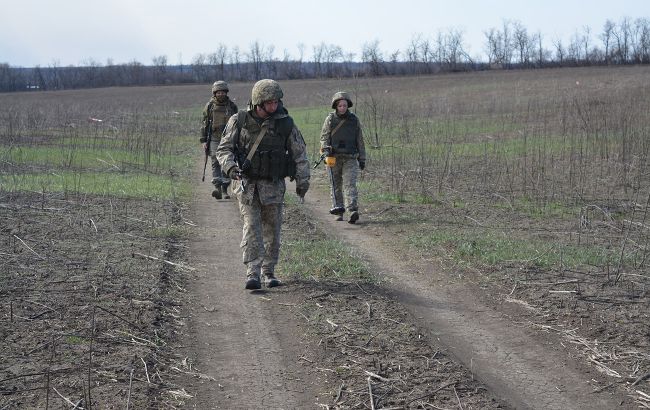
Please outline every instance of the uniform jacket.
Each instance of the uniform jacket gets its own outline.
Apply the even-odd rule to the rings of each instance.
[[[324,122],[321,132],[321,148],[332,146],[332,154],[337,155],[347,155],[357,157],[359,161],[365,161],[366,158],[365,145],[363,137],[362,128],[357,116],[348,110],[343,116],[339,116],[334,112],[329,113]],[[346,148],[337,151],[336,143],[333,145],[333,140],[346,143]],[[339,128],[333,137],[332,133],[339,123],[345,119],[345,123]]]
[[[229,119],[216,152],[217,158],[223,170],[227,173],[237,165],[235,157],[235,150],[247,153],[254,142],[255,135],[251,134],[244,125],[239,133],[236,114]],[[276,181],[265,179],[254,179],[243,176],[242,180],[245,185],[245,192],[238,194],[240,201],[248,204],[252,203],[255,189],[257,189],[262,205],[283,203],[286,188],[284,178]],[[304,140],[298,128],[294,125],[288,138],[287,145],[296,166],[296,186],[301,187],[309,187],[310,169]],[[252,120],[261,125],[268,121],[288,117],[288,113],[280,104],[275,113],[263,121],[254,114],[254,109],[249,106],[247,113],[247,122]],[[237,189],[242,181],[233,181],[233,190]]]

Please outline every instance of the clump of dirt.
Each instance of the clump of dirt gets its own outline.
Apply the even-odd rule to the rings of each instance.
[[[79,407],[122,408],[155,408],[166,402],[174,402],[174,396],[168,393],[176,388],[167,376],[174,358],[166,343],[173,338],[174,319],[183,282],[184,249],[175,230],[170,228],[180,222],[182,210],[173,204],[127,199],[5,193],[0,198],[0,301],[0,350],[4,353],[0,368],[0,408],[46,408],[54,403]]]

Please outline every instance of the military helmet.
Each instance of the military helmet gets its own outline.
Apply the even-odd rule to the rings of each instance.
[[[253,105],[262,105],[265,101],[274,100],[280,100],[283,96],[283,92],[278,82],[270,79],[262,79],[255,83],[252,89],[252,97],[251,101]]]
[[[214,82],[212,86],[212,93],[214,93],[218,91],[223,91],[227,92],[229,91],[228,84],[224,81],[219,80],[219,81]]]
[[[346,100],[348,104],[348,108],[352,107],[353,105],[352,101],[348,93],[343,91],[338,91],[340,92],[336,92],[332,98],[332,109],[336,109],[337,102],[342,99]]]

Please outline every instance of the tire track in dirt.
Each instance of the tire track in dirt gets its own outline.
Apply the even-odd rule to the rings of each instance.
[[[449,282],[443,274],[433,271],[430,265],[411,260],[403,260],[389,244],[390,238],[382,237],[381,228],[370,231],[369,226],[363,215],[357,225],[334,221],[329,212],[330,198],[316,187],[308,193],[305,202],[306,211],[313,216],[313,221],[326,226],[325,230],[354,248],[395,294],[400,302],[409,309],[419,322],[482,382],[489,386],[495,394],[515,408],[524,409],[610,409],[619,407],[620,401],[605,394],[593,394],[589,382],[589,377],[563,352],[542,344],[549,343],[544,337],[517,326],[480,301],[467,287]]]
[[[184,347],[178,353],[195,361],[193,370],[210,378],[187,378],[186,391],[195,397],[186,404],[196,409],[286,409],[315,407],[321,381],[300,364],[298,359],[302,353],[299,331],[289,317],[272,316],[268,305],[272,292],[244,290],[245,268],[241,261],[241,224],[236,199],[216,201],[210,196],[212,185],[206,182],[197,187],[192,205],[194,222],[198,225],[193,231],[190,247],[190,263],[196,270],[186,288],[192,296],[186,313],[188,317],[186,333],[180,337]]]

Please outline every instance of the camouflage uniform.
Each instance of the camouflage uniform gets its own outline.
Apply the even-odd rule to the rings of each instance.
[[[352,106],[352,102],[346,92],[339,92],[334,95],[331,106],[336,110],[328,114],[324,122],[321,133],[321,150],[326,151],[337,159],[335,165],[329,170],[332,174],[333,183],[331,187],[331,194],[333,198],[334,206],[329,212],[338,215],[338,220],[342,220],[343,213],[347,210],[350,214],[350,223],[355,223],[358,218],[358,199],[357,182],[360,166],[364,167],[366,158],[365,145],[360,122],[357,116],[348,110],[342,115],[337,114],[336,107],[339,100],[344,99],[348,100],[348,108]]]
[[[274,271],[279,255],[284,194],[286,189],[284,177],[269,178],[247,175],[247,171],[242,171],[242,180],[233,180],[233,192],[236,192],[243,221],[243,238],[241,244],[243,251],[243,262],[247,268],[247,278],[260,280],[260,272],[268,279],[275,278]],[[262,127],[266,125],[268,128],[256,153],[262,155],[264,142],[281,141],[283,155],[289,156],[295,169],[296,188],[306,192],[309,186],[310,170],[304,139],[279,100],[278,108],[270,117],[263,119],[256,115],[254,104],[250,104],[247,110],[234,116],[229,120],[216,153],[221,166],[229,175],[239,168],[236,158],[242,163],[242,158],[247,155]],[[255,86],[252,99],[255,103]],[[280,124],[286,124],[283,131]],[[273,80],[261,80],[259,83]]]
[[[202,121],[200,142],[203,143],[207,142],[209,132],[210,122],[211,120],[212,134],[210,148],[210,152],[212,171],[212,183],[215,187],[213,194],[217,199],[221,199],[221,192],[227,197],[227,189],[230,184],[230,180],[227,175],[222,171],[216,156],[216,149],[229,118],[238,111],[237,105],[229,99],[227,95],[221,98],[215,95],[217,91],[224,91],[228,92],[228,85],[223,81],[216,81],[212,87],[213,97],[205,105],[202,115]]]

